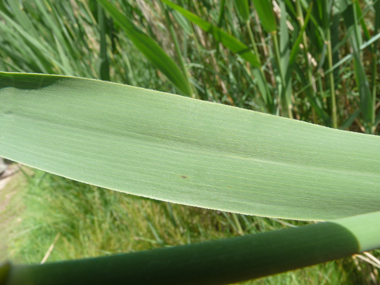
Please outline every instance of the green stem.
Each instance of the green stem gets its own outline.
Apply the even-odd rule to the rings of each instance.
[[[307,72],[308,79],[311,85],[307,88],[312,88],[313,96],[315,97],[316,92],[316,88],[315,79],[312,73],[312,66],[309,59],[308,54],[308,45],[306,33],[304,32],[302,36],[303,52],[303,54],[305,62],[305,68]],[[304,27],[304,19],[300,2],[300,0],[297,0],[296,3],[297,16],[300,23],[300,27]],[[312,108],[312,112],[313,122],[316,123],[316,116],[314,108]],[[305,91],[306,93],[306,88]]]
[[[232,213],[232,216],[235,224],[238,231],[239,236],[240,235],[244,235],[244,232],[239,221],[238,217],[236,213]]]
[[[371,133],[374,134],[376,130],[375,120],[376,118],[376,97],[377,77],[377,62],[378,58],[376,49],[377,45],[375,45],[373,57],[372,62],[372,107],[372,124]]]
[[[246,24],[248,31],[251,43],[258,60],[260,62],[260,66],[261,64],[260,55],[257,48],[256,42],[255,42],[253,34],[250,23],[250,20],[248,20]]]
[[[292,104],[289,100],[289,99],[286,95],[286,88],[287,88],[283,70],[281,65],[281,61],[279,45],[276,32],[271,33],[272,37],[275,51],[275,60],[277,64],[280,75],[280,78],[282,86],[282,96],[281,100],[285,114],[286,115],[290,118],[293,118],[292,109]]]
[[[331,95],[332,113],[332,118],[333,128],[337,128],[337,114],[336,99],[335,92],[334,79],[333,72],[329,72],[330,86]],[[327,52],[328,54],[328,61],[329,69],[331,69],[333,65],[332,56],[331,39],[331,35],[329,27],[327,30],[326,36],[327,34],[327,39],[326,43],[328,48]]]

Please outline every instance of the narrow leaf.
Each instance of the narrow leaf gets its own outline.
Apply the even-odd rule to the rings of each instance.
[[[203,30],[207,32],[212,34],[214,38],[232,51],[232,52],[237,53],[244,59],[250,63],[254,67],[260,67],[260,63],[255,54],[251,51],[249,47],[244,44],[234,37],[228,34],[222,30],[215,26],[205,21],[189,11],[167,0],[160,0],[166,4],[173,9],[179,12],[189,20],[200,27]]]
[[[316,112],[316,113],[319,117],[323,119],[325,125],[331,125],[331,119],[328,114],[324,111],[322,103],[320,100],[320,98],[315,96],[311,88],[306,88],[308,84],[312,84],[306,79],[306,77],[301,69],[298,65],[294,65],[294,68],[296,72],[299,77],[299,79],[303,85],[309,102]]]
[[[275,18],[274,15],[272,4],[270,0],[253,0],[254,6],[258,14],[261,23],[266,32],[269,33],[275,32],[277,29],[277,23]]]
[[[186,80],[180,69],[176,64],[154,40],[144,33],[127,18],[122,14],[107,0],[97,0],[103,7],[121,27],[122,27],[129,38],[134,44],[153,64],[157,68],[180,90],[186,95],[191,95],[192,92],[188,85]]]
[[[360,110],[356,110],[355,112],[351,114],[345,122],[341,125],[341,129],[348,129],[359,115],[360,114]]]
[[[366,127],[367,131],[371,128],[374,122],[373,113],[373,103],[372,96],[369,85],[368,79],[365,72],[360,55],[359,45],[362,41],[360,33],[358,31],[359,26],[355,9],[355,6],[351,4],[348,6],[343,14],[344,20],[347,27],[347,34],[349,34],[350,43],[352,47],[353,51],[354,64],[355,76],[356,82],[359,89],[360,101],[360,106],[362,113],[364,119],[366,123]]]
[[[236,9],[237,13],[239,16],[242,22],[246,23],[249,19],[250,13],[248,0],[236,0],[238,1],[234,1],[234,2]]]
[[[98,3],[98,16],[100,35],[100,40],[99,65],[99,73],[100,79],[109,81],[110,80],[109,67],[109,63],[107,54],[106,37],[106,17],[104,11],[99,2]]]

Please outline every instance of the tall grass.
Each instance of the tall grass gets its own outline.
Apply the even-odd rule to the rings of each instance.
[[[39,171],[35,170],[28,174],[29,185],[19,191],[26,209],[19,217],[23,220],[13,227],[9,250],[10,258],[16,263],[39,263],[45,259],[48,262],[89,257],[164,247],[261,232],[302,225],[307,223],[239,215],[189,207],[136,197],[72,181]],[[372,280],[371,274],[377,274],[375,269],[370,265],[357,259],[345,259],[254,281],[246,282],[242,284],[371,284]],[[53,244],[53,249],[49,255],[49,249]]]
[[[110,1],[124,16],[160,47],[175,62],[189,87],[191,95],[201,99],[294,118],[336,128],[378,134],[380,117],[377,78],[379,18],[379,4],[355,1],[349,5],[342,5],[343,1],[314,1],[276,1],[271,13],[266,16],[264,6],[273,6],[272,1],[204,1],[176,1],[185,12],[158,1]],[[57,240],[47,261],[53,261],[168,246],[281,228],[302,223],[244,216],[198,209],[133,197],[97,188],[36,171],[25,191],[24,201],[27,207],[22,217],[23,221],[15,232],[10,249],[11,258],[21,262],[40,262],[57,236]],[[151,59],[140,52],[138,46],[115,20],[94,1],[21,1],[7,0],[0,3],[0,70],[61,74],[103,79],[147,88],[184,94]],[[377,269],[356,259],[348,259],[256,281],[265,284],[293,283],[308,284],[369,283],[378,277]],[[260,63],[257,67],[243,53],[225,42],[218,31],[222,31],[248,48]],[[202,30],[200,22],[187,20],[192,14],[200,18],[204,26],[215,28]]]

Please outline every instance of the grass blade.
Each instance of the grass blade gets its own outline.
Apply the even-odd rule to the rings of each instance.
[[[369,84],[362,62],[359,48],[362,41],[360,33],[358,31],[359,26],[355,6],[351,3],[346,9],[343,14],[344,20],[347,27],[347,31],[353,51],[355,77],[359,91],[360,99],[360,106],[363,117],[366,124],[365,125],[366,131],[370,133],[372,132],[372,127],[374,123],[373,112],[373,101],[372,94],[370,90]]]
[[[103,9],[99,2],[98,3],[98,22],[100,33],[100,43],[99,64],[99,73],[100,79],[108,81],[110,80],[109,67],[109,63],[107,54],[106,37],[106,17]]]
[[[181,49],[180,49],[176,34],[175,33],[172,21],[171,20],[169,14],[167,10],[167,7],[164,7],[166,17],[168,26],[169,26],[169,30],[174,44],[177,55],[178,61],[180,62],[180,66],[183,74],[184,75],[189,89],[191,89],[189,74],[185,64],[185,60],[182,55]],[[195,93],[195,89],[194,92],[192,93]]]
[[[221,0],[220,5],[220,10],[218,20],[217,27],[220,28],[222,26],[224,17],[225,4],[225,0]],[[177,10],[176,12],[178,13]]]
[[[287,114],[289,118],[293,118],[292,109],[292,94],[291,75],[292,71],[289,62],[290,51],[289,46],[289,36],[287,22],[286,24],[287,18],[287,14],[286,7],[284,2],[280,2],[281,15],[280,24],[280,36],[279,34],[280,42],[280,50],[278,62],[279,62],[279,66],[280,74],[283,78],[282,82],[281,91],[283,99],[286,104]],[[272,34],[272,38],[276,38],[276,34]]]
[[[277,29],[277,24],[276,20],[274,16],[272,4],[270,0],[253,0],[253,3],[256,10],[259,16],[260,21],[263,27],[267,33],[272,33],[276,31]]]
[[[171,2],[166,0],[160,0],[176,11],[182,14],[182,15],[205,31],[211,33],[216,40],[221,42],[225,46],[231,50],[232,52],[237,53],[244,59],[250,63],[252,67],[256,68],[253,73],[257,80],[258,88],[263,98],[270,113],[274,113],[274,107],[273,100],[269,91],[265,77],[265,76],[261,68],[261,64],[255,53],[250,50],[249,47],[244,44],[237,39],[215,26],[212,25],[206,21],[203,20],[194,14]]]
[[[76,180],[128,193],[177,203],[246,214],[308,220],[323,220],[376,211],[380,202],[378,187],[380,183],[380,155],[378,151],[379,137],[341,131],[236,108],[154,91],[94,80],[59,76],[11,73],[0,73],[0,156],[53,173]]]
[[[187,10],[167,0],[160,0],[164,3],[173,9],[179,12],[189,20],[200,27],[203,30],[212,34],[214,38],[232,51],[232,52],[237,53],[244,59],[250,63],[254,67],[261,67],[260,63],[256,56],[249,48],[249,47],[244,44],[234,37],[228,34],[222,30],[204,20]]]
[[[341,129],[348,129],[359,115],[360,114],[360,110],[358,110],[356,111],[350,115],[346,121],[341,125]]]
[[[134,44],[155,66],[157,68],[182,92],[186,95],[192,95],[191,89],[185,77],[182,73],[180,69],[176,64],[164,51],[156,42],[144,33],[137,27],[126,17],[119,12],[111,3],[106,0],[97,0],[103,7],[121,27],[122,27],[129,38]]]
[[[311,82],[308,81],[299,66],[295,65],[294,68],[297,74],[305,89],[306,93],[306,95],[311,105],[314,109],[319,117],[323,119],[325,125],[330,125],[331,123],[331,119],[328,115],[324,110],[319,98],[314,96],[313,91],[310,87],[311,86]],[[305,87],[309,84],[310,85],[309,87]]]
[[[234,1],[235,6],[238,14],[242,22],[245,23],[249,20],[250,13],[248,0],[237,0],[239,1]]]

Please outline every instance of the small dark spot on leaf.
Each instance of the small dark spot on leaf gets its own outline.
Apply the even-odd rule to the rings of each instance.
[[[189,178],[187,176],[183,175],[182,174],[181,178],[185,179]]]
[[[231,188],[231,186],[228,186],[228,188]]]

